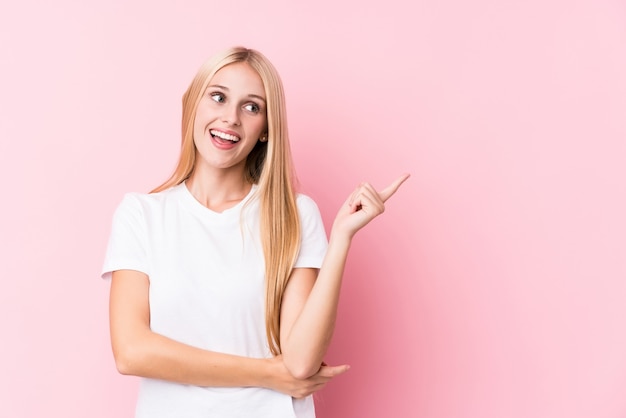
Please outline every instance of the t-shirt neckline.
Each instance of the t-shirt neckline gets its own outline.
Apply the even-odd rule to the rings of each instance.
[[[242,200],[233,206],[221,212],[217,212],[206,207],[196,199],[187,187],[186,182],[183,182],[176,187],[180,190],[180,194],[184,200],[185,205],[200,216],[223,221],[230,218],[239,217],[241,210],[246,203],[254,194],[258,186],[254,183],[248,193]]]

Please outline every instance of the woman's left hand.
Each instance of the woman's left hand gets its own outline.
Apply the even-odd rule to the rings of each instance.
[[[333,226],[333,233],[339,233],[346,234],[348,238],[352,238],[356,232],[365,226],[373,219],[384,212],[385,208],[384,204],[410,176],[409,174],[404,174],[391,183],[388,187],[379,192],[374,189],[369,183],[363,183],[356,188],[345,203],[341,207],[335,219]]]

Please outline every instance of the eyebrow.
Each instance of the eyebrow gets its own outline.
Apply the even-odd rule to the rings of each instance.
[[[209,87],[213,88],[217,88],[227,91],[231,90],[228,87],[220,85],[210,85],[206,87],[209,88]],[[266,100],[264,97],[254,94],[248,94],[248,97],[255,98],[260,100],[264,102],[266,102]]]

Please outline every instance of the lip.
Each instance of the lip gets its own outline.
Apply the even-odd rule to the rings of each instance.
[[[211,142],[217,149],[225,150],[229,150],[235,148],[240,142],[223,142],[217,141],[215,137],[211,133],[211,131],[218,131],[227,134],[231,135],[236,136],[241,139],[238,133],[230,130],[221,129],[217,128],[209,128],[207,132],[208,132]]]
[[[209,128],[208,131],[210,135],[210,131],[217,131],[234,136],[238,137],[241,141],[241,135],[237,132],[230,130],[223,129],[219,128]]]

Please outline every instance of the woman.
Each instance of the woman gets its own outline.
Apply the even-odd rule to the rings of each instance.
[[[409,175],[403,176],[382,192],[376,192],[369,184],[361,184],[337,213],[328,244],[319,212],[312,199],[295,193],[282,84],[274,67],[264,56],[253,50],[233,47],[203,64],[183,98],[182,145],[180,160],[172,177],[150,194],[127,194],[116,211],[102,277],[111,277],[110,320],[112,347],[119,372],[143,377],[136,412],[136,417],[315,417],[311,394],[348,369],[347,365],[328,367],[322,362],[332,336],[344,264],[353,234],[384,210],[383,204]]]

